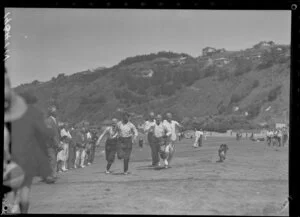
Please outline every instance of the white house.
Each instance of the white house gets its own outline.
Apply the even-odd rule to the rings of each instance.
[[[284,123],[276,123],[275,126],[276,129],[278,129],[286,127],[286,124]]]

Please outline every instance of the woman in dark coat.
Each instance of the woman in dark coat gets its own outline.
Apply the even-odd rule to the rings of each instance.
[[[46,127],[42,113],[32,105],[26,105],[23,99],[14,93],[10,86],[8,75],[6,73],[5,78],[5,98],[8,102],[7,109],[5,106],[5,122],[10,122],[11,126],[11,160],[19,165],[23,170],[25,174],[24,180],[19,190],[20,192],[20,209],[21,213],[27,213],[29,208],[29,193],[33,177],[37,176],[46,177],[51,174],[51,169],[48,161],[46,143],[53,135],[52,131]],[[19,108],[23,108],[23,114],[17,117],[13,115]]]

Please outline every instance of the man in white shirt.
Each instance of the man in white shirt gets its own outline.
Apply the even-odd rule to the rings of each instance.
[[[127,175],[128,173],[129,161],[132,149],[132,143],[136,141],[138,134],[138,132],[136,128],[129,120],[130,115],[126,112],[123,114],[123,118],[122,121],[118,122],[117,126],[118,136],[118,142],[117,155],[119,159],[124,159],[124,173],[122,174]]]
[[[162,121],[162,117],[161,115],[157,115],[156,119],[156,123],[151,127],[153,131],[154,137],[154,143],[153,147],[154,151],[154,166],[159,166],[159,155],[160,153],[160,157],[164,160],[165,166],[166,167],[168,167],[167,155],[166,150],[167,145],[170,143],[170,138],[172,133],[170,128],[169,125],[165,125]]]
[[[154,139],[153,126],[154,126],[156,122],[154,112],[150,112],[149,117],[149,119],[145,122],[144,127],[144,131],[147,135],[147,137],[148,143],[151,149],[152,166],[155,166],[156,160],[155,155]]]
[[[201,130],[197,130],[199,129],[195,128],[195,141],[193,146],[195,147],[193,148],[201,147],[202,143],[202,140],[201,142],[203,135],[203,131]]]
[[[175,151],[175,147],[174,142],[177,140],[176,127],[178,127],[182,128],[182,125],[177,122],[178,121],[172,120],[172,115],[171,113],[167,113],[166,115],[166,119],[163,123],[171,130],[171,137],[169,143],[166,148],[167,158],[165,161],[165,165],[166,163],[167,167],[170,163],[174,155]]]

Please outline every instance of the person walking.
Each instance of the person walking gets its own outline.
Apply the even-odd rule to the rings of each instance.
[[[152,162],[151,166],[156,166],[157,163],[158,153],[155,148],[154,145],[155,147],[154,141],[154,137],[153,128],[152,128],[155,124],[155,117],[154,112],[150,112],[149,115],[149,119],[145,122],[144,127],[144,131],[147,135],[147,140],[149,145],[151,149],[151,154]]]
[[[176,131],[177,127],[179,128],[183,128],[183,126],[176,121],[174,120],[172,120],[172,115],[171,113],[167,113],[166,116],[166,120],[163,121],[163,124],[167,126],[171,131],[171,135],[169,143],[166,148],[166,151],[167,157],[165,161],[165,162],[166,167],[168,167],[174,155],[175,151],[175,144],[174,144],[177,139],[177,136]]]
[[[118,122],[119,121],[115,118],[112,119],[112,124],[105,129],[98,139],[96,143],[96,146],[100,146],[100,143],[104,136],[108,137],[107,138],[105,144],[105,154],[107,163],[105,172],[106,174],[110,174],[111,173],[110,169],[115,159],[115,156],[117,152],[118,134],[117,126]]]
[[[135,126],[131,123],[129,119],[130,117],[129,113],[125,112],[124,113],[122,119],[122,121],[118,122],[117,127],[117,129],[119,137],[117,147],[117,154],[119,159],[123,159],[124,161],[124,175],[128,175],[129,164],[130,156],[131,155],[133,142],[137,142],[136,141],[138,134],[138,132]]]

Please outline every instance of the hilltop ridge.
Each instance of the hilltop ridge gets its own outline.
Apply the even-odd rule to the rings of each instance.
[[[31,102],[37,101],[36,106],[44,110],[52,103],[59,105],[59,115],[62,120],[76,123],[85,120],[97,124],[116,115],[119,108],[128,110],[133,113],[136,122],[140,122],[143,116],[151,110],[162,113],[169,111],[175,114],[175,118],[188,125],[195,123],[209,129],[241,128],[249,128],[261,125],[287,121],[289,109],[290,61],[290,47],[286,45],[278,45],[273,42],[261,42],[250,48],[239,51],[230,51],[208,47],[202,50],[202,55],[195,57],[189,55],[163,51],[155,54],[141,55],[126,58],[114,66],[109,68],[102,67],[69,75],[60,74],[46,82],[34,81],[28,84],[22,84],[14,89]]]

